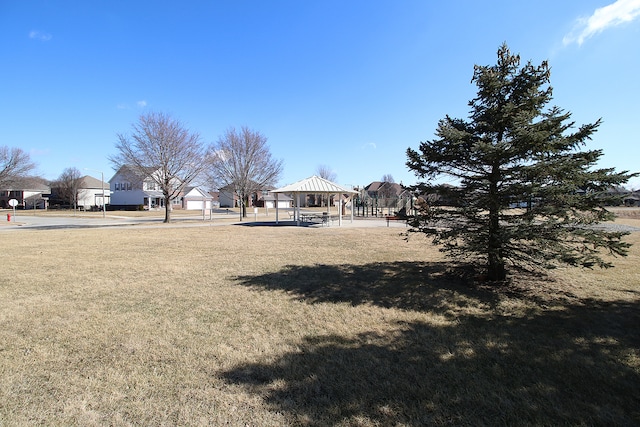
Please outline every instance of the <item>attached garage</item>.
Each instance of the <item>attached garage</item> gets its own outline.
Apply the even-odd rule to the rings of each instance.
[[[212,207],[212,202],[213,198],[205,191],[197,187],[187,187],[184,191],[184,195],[182,198],[182,205],[183,209],[188,210],[210,210]]]

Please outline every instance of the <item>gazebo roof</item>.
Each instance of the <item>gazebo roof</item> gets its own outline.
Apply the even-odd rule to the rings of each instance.
[[[270,193],[306,193],[310,194],[319,193],[329,193],[334,194],[348,193],[350,194],[357,193],[356,191],[347,189],[325,179],[314,175],[314,176],[305,179],[272,191]]]

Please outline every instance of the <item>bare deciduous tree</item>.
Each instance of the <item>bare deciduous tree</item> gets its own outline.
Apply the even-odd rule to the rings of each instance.
[[[207,172],[210,183],[219,188],[227,187],[232,188],[235,194],[239,197],[241,210],[240,219],[246,215],[246,206],[249,198],[253,193],[275,185],[282,172],[282,160],[273,159],[267,144],[267,137],[260,133],[243,126],[239,131],[234,128],[229,128],[210,149],[208,159],[209,168]]]
[[[170,222],[171,200],[178,196],[184,188],[198,178],[205,165],[206,148],[199,134],[188,130],[183,123],[164,113],[153,112],[141,115],[137,123],[133,124],[131,134],[118,134],[116,146],[118,154],[109,159],[117,169],[125,165],[133,173],[154,181],[162,192],[165,203],[165,223]]]
[[[321,178],[331,181],[337,181],[337,175],[334,170],[330,167],[326,165],[319,165],[316,170],[316,174]],[[320,200],[320,205],[323,206],[325,205],[325,201],[327,206],[329,205],[329,196],[322,194],[314,194],[313,197],[316,204],[319,197]]]
[[[381,182],[382,183],[378,190],[378,194],[382,199],[382,206],[387,207],[395,206],[397,203],[398,192],[397,190],[398,186],[393,184],[396,182],[391,174],[386,174],[382,176]]]
[[[0,146],[0,189],[8,189],[8,187],[15,185],[20,179],[24,179],[35,168],[35,164],[31,161],[29,154],[18,148],[10,148],[6,146]]]
[[[79,189],[82,179],[80,171],[76,167],[71,167],[65,169],[54,184],[53,186],[56,190],[56,197],[61,201],[69,204],[75,210],[77,207]]]
[[[335,181],[337,179],[337,175],[333,169],[326,165],[319,165],[316,170],[316,174],[320,177],[327,180],[331,181]]]
[[[384,183],[395,183],[395,181],[392,175],[390,174],[385,174],[384,176],[383,174],[381,181]]]

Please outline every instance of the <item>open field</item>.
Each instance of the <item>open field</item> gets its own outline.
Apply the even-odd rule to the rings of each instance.
[[[452,276],[453,266],[419,235],[406,243],[393,228],[345,228],[259,227],[231,225],[218,227],[97,229],[29,231],[0,234],[4,269],[0,284],[0,426],[29,425],[230,425],[234,426],[341,425],[374,426],[477,425],[640,425],[640,232],[627,237],[634,245],[629,256],[615,260],[616,268],[605,270],[558,269],[548,278],[522,277],[502,293]],[[640,219],[626,218],[624,224],[640,226]]]

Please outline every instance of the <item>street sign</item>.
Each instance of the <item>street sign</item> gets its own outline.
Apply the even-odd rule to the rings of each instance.
[[[15,215],[16,207],[18,204],[18,200],[14,199],[10,199],[8,202],[9,204],[13,209],[13,221],[15,221]],[[11,217],[9,214],[7,217],[8,221],[9,221]]]

